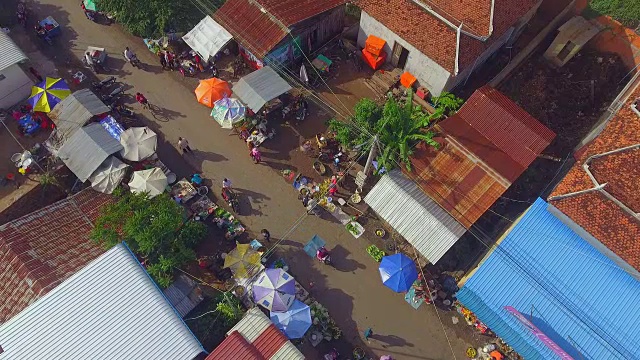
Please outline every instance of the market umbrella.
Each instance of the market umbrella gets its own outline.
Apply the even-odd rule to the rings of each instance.
[[[293,277],[282,269],[277,268],[265,270],[253,284],[253,293],[254,301],[258,304],[273,312],[282,312],[287,311],[295,299],[295,281]]]
[[[167,178],[163,171],[159,168],[152,168],[152,169],[137,171],[133,173],[133,177],[128,185],[129,185],[131,192],[136,193],[144,192],[148,193],[149,197],[154,197],[164,192],[168,184]]]
[[[216,101],[212,110],[211,115],[221,126],[222,128],[231,129],[234,124],[244,119],[246,112],[246,108],[238,99],[225,97]]]
[[[116,187],[120,184],[126,173],[128,166],[118,159],[110,155],[89,178],[92,188],[102,193],[111,194]]]
[[[149,157],[156,152],[157,142],[157,134],[147,127],[134,127],[126,130],[121,134],[120,142],[123,146],[123,150],[120,151],[120,155],[125,159],[133,161],[139,161]]]
[[[236,277],[241,278],[247,278],[253,274],[254,274],[261,264],[261,254],[251,248],[249,244],[238,244],[236,248],[225,257],[224,268],[230,268]]]
[[[231,96],[231,90],[227,82],[216,78],[212,78],[204,80],[200,80],[198,87],[195,90],[195,94],[198,102],[209,107],[213,107],[215,102],[215,101]]]
[[[281,330],[289,339],[293,339],[302,338],[312,324],[311,314],[309,306],[296,299],[287,312],[271,312],[270,315],[271,320],[277,328]]]
[[[384,285],[396,292],[405,292],[409,290],[418,276],[415,263],[405,255],[400,253],[383,257],[379,267],[379,271]]]
[[[63,79],[59,78],[58,79],[47,77],[44,81],[35,86],[32,87],[31,95],[29,99],[29,103],[32,107],[34,112],[43,112],[48,113],[61,101],[65,98],[70,95],[71,92],[69,87]]]
[[[95,0],[84,0],[83,2],[86,9],[92,11],[97,11],[97,6],[96,8]]]

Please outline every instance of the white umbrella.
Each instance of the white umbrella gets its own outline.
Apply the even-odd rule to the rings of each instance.
[[[120,184],[126,173],[128,166],[115,157],[109,156],[89,178],[92,188],[102,193],[111,194],[116,187]]]
[[[246,106],[241,103],[238,99],[225,97],[216,101],[212,110],[211,115],[221,126],[222,128],[231,129],[235,123],[244,120],[246,113]]]
[[[139,161],[149,157],[156,152],[157,142],[157,134],[147,127],[134,127],[126,130],[121,134],[120,141],[124,148],[120,151],[120,155],[125,159],[133,161]]]
[[[129,183],[130,190],[134,193],[138,193],[145,192],[149,194],[149,197],[154,197],[164,192],[168,184],[167,178],[163,171],[159,168],[153,168],[147,170],[137,171],[133,173],[133,177]]]

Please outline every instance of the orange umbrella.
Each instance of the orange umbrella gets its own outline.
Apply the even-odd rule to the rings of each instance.
[[[198,86],[195,90],[196,97],[198,101],[202,104],[207,106],[213,108],[215,101],[219,100],[225,97],[231,96],[231,90],[227,82],[224,81],[217,78],[209,78],[211,79],[201,80]]]

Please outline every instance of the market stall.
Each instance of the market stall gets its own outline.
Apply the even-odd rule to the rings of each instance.
[[[232,90],[235,95],[255,113],[259,113],[267,103],[276,99],[281,95],[291,90],[291,86],[283,79],[270,67],[266,66],[243,77],[233,86]]]
[[[211,16],[207,15],[190,31],[185,35],[182,38],[187,45],[201,56],[204,63],[211,61],[215,56],[232,38],[232,36],[229,32],[216,22],[215,22]]]
[[[197,190],[187,179],[183,178],[175,183],[171,188],[170,193],[172,198],[180,203],[186,203],[198,194]]]

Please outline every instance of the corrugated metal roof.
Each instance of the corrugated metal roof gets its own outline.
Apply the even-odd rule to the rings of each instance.
[[[444,209],[464,227],[470,228],[504,192],[508,188],[508,183],[494,172],[474,155],[463,148],[453,139],[448,137],[445,139],[437,138],[442,146],[437,150],[430,146],[422,144],[416,147],[411,162],[414,168],[411,176],[415,178],[422,190]]]
[[[266,103],[274,99],[292,89],[290,85],[283,79],[270,67],[266,66],[243,77],[233,86],[232,91],[240,100],[252,110],[257,113]]]
[[[454,137],[491,167],[512,182],[524,171],[551,142],[556,137],[553,132],[530,115],[506,96],[497,90],[487,85],[475,91],[455,115],[443,121],[439,125],[447,134]]]
[[[119,244],[95,260],[16,316],[0,327],[0,344],[4,351],[0,356],[0,360],[47,359],[158,359],[191,360],[204,351],[201,345],[164,297],[162,293],[126,246]]]
[[[246,339],[252,344],[268,326],[272,324],[271,320],[258,308],[255,307],[247,311],[242,320],[237,323],[232,329],[227,332],[227,336],[234,331],[238,331]]]
[[[90,89],[83,89],[73,93],[56,105],[52,111],[48,115],[56,125],[56,132],[61,139],[65,139],[73,135],[75,131],[83,126],[94,116],[109,112],[110,108],[105,105]]]
[[[301,352],[279,331],[267,316],[259,309],[259,308],[255,307],[247,311],[242,320],[235,325],[232,329],[227,332],[227,340],[233,343],[225,345],[225,347],[240,346],[241,341],[237,339],[228,340],[236,334],[240,334],[261,357],[260,358],[275,360],[303,360],[305,359]],[[228,352],[225,348],[219,351],[217,347],[214,352],[209,355],[206,360],[228,359],[221,356]]]
[[[77,194],[8,223],[0,226],[0,300],[0,324],[8,320],[103,253],[103,249],[89,239],[93,224],[103,206],[114,201],[111,196],[96,192],[91,189],[85,189]]]
[[[496,249],[479,268],[457,294],[457,298],[497,334],[526,359],[552,359],[557,357],[513,316],[505,310],[504,306],[512,306],[528,318],[532,317],[533,323],[575,359],[638,359],[640,346],[640,309],[637,305],[640,294],[640,283],[564,224],[548,210],[548,205],[542,199],[538,199],[514,226]]]
[[[241,334],[234,330],[233,332],[229,333],[225,340],[212,351],[206,358],[206,360],[225,360],[229,359],[238,360],[266,360]]]
[[[289,28],[298,23],[344,4],[347,0],[261,0],[260,3],[247,0],[228,0],[212,17],[233,35],[237,42],[244,46],[256,56],[262,58],[287,36],[286,29],[281,28],[281,24]],[[277,19],[272,19],[270,14]],[[263,7],[265,12],[261,11]]]
[[[435,264],[460,237],[465,233],[466,229],[437,204],[426,195],[416,184],[406,177],[397,169],[382,177],[364,199],[366,203],[422,254],[426,259]]]
[[[29,59],[27,57],[24,53],[6,33],[0,31],[0,71],[1,71],[15,64]]]
[[[123,146],[116,140],[98,123],[94,123],[85,127],[78,129],[64,144],[60,149],[58,156],[82,182],[86,181],[107,157],[122,150]]]

